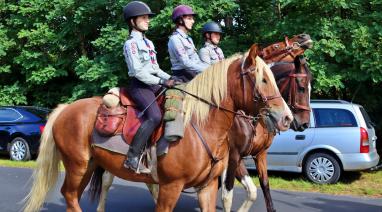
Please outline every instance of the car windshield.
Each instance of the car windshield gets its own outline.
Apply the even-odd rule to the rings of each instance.
[[[50,110],[46,108],[39,108],[29,107],[25,107],[27,108],[23,108],[27,111],[34,114],[40,118],[46,120],[47,120],[47,117],[50,112]]]

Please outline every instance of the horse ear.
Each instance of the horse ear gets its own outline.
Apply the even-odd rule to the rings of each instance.
[[[259,56],[259,55],[261,51],[260,50],[260,46],[259,48],[258,44],[253,44],[250,49],[247,57],[245,61],[244,68],[245,69],[250,68],[248,67],[255,66],[256,64],[256,57]]]

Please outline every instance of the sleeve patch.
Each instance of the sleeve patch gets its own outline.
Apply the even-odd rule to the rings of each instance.
[[[136,54],[137,52],[137,44],[133,42],[134,43],[131,43],[130,49],[131,47],[131,52],[132,54]]]

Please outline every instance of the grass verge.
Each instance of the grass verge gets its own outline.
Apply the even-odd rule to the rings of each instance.
[[[301,174],[295,173],[273,172],[269,172],[269,177],[270,185],[271,189],[275,189],[295,191],[302,192],[316,192],[337,195],[342,195],[361,196],[375,198],[382,198],[382,170],[377,171],[349,172],[344,172],[338,183],[334,184],[329,184],[321,185],[313,183],[304,178]],[[252,177],[256,185],[259,185],[259,181],[256,172],[251,172]]]

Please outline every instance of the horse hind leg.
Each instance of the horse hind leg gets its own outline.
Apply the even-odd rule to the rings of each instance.
[[[107,194],[112,184],[114,177],[114,175],[107,171],[106,170],[102,176],[102,188],[100,196],[99,201],[97,208],[97,212],[103,212],[105,211],[105,207],[107,196]]]
[[[94,171],[94,166],[86,162],[80,163],[69,162],[68,160],[63,160],[66,171],[66,173],[63,185],[61,189],[61,192],[64,197],[66,201],[67,207],[66,212],[80,212],[82,211],[79,204],[79,200],[86,186],[89,182],[92,174]]]

